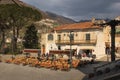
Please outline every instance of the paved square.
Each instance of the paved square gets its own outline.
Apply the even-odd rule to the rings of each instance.
[[[80,80],[86,75],[80,71],[76,69],[73,69],[67,72],[68,71],[61,71],[57,70],[57,71],[52,70],[43,68],[38,68],[26,66],[11,64],[4,63],[0,63],[0,80]]]

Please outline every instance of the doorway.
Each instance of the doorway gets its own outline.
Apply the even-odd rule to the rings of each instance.
[[[92,49],[84,49],[82,50],[84,54],[85,52],[88,57],[90,52],[91,53],[92,53]]]

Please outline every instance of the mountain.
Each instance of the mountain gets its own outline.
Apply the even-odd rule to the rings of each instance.
[[[37,10],[41,13],[43,18],[47,18],[49,16],[45,15],[47,14],[45,13],[39,9],[29,4],[23,2],[19,0],[0,0],[0,4],[17,4],[19,6],[24,6],[29,7],[33,9]]]
[[[0,4],[16,4],[20,6],[25,6],[33,8],[31,9],[36,9],[37,10],[41,13],[43,18],[47,18],[55,20],[60,24],[64,24],[75,23],[75,21],[69,18],[67,18],[63,16],[55,14],[51,12],[45,12],[29,4],[23,2],[19,0],[0,0]]]
[[[66,24],[75,23],[77,22],[69,18],[59,15],[55,14],[56,13],[48,12],[47,10],[46,14],[50,17],[49,18],[57,21],[61,24]]]

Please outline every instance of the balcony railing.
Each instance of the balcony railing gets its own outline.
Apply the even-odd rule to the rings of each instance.
[[[96,44],[96,39],[91,39],[93,40],[74,40],[70,42],[70,40],[56,40],[56,44]]]

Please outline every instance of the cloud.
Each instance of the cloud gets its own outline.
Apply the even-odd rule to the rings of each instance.
[[[120,11],[120,2],[118,3],[113,3],[110,7],[111,12],[112,11],[117,11],[115,12]]]
[[[47,11],[53,12],[57,14],[69,17],[74,19],[75,20],[86,19],[90,19],[91,17],[104,18],[113,18],[119,15],[120,15],[120,1],[118,0],[22,0],[22,1],[30,4],[33,5],[42,10]]]

